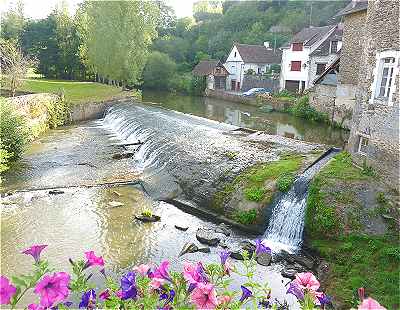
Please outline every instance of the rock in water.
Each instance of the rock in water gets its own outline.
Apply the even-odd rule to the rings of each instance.
[[[64,192],[64,191],[56,189],[52,189],[54,190],[50,190],[48,193],[48,194],[53,195],[63,194]]]
[[[271,254],[264,252],[265,253],[260,253],[256,258],[257,263],[263,266],[268,266],[271,262],[272,257]]]
[[[179,257],[180,257],[185,254],[190,253],[194,253],[198,251],[200,249],[193,243],[187,242],[183,247],[178,256]]]
[[[255,252],[256,248],[255,244],[251,243],[253,242],[247,241],[242,241],[240,244],[243,250],[245,250],[249,253],[249,257],[250,256]]]
[[[203,247],[205,248],[199,248],[197,252],[208,253],[212,252],[210,251],[212,250],[208,247]]]
[[[294,259],[294,261],[305,267],[309,270],[311,270],[314,266],[314,261],[311,259],[307,257],[303,256],[295,256]]]
[[[123,153],[119,153],[112,155],[112,159],[120,160],[121,159],[130,158],[134,156],[136,154],[133,152],[127,152]]]
[[[113,208],[118,207],[120,207],[124,205],[123,203],[116,201],[112,201],[108,203],[109,206]]]
[[[200,243],[212,246],[216,246],[220,242],[220,238],[211,230],[209,229],[199,228],[196,233],[196,237],[197,239]]]
[[[296,275],[298,272],[297,270],[288,268],[286,268],[281,271],[281,275],[286,278],[293,279],[294,279]]]
[[[175,228],[182,231],[187,231],[189,227],[187,226],[185,226],[175,225]]]
[[[215,232],[224,234],[226,236],[230,236],[231,232],[229,228],[226,224],[222,223],[215,229]]]
[[[160,216],[154,215],[150,216],[140,215],[135,215],[135,217],[136,219],[141,221],[144,222],[156,222],[161,220]]]

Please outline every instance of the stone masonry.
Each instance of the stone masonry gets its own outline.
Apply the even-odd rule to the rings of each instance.
[[[356,74],[341,64],[342,81],[351,82],[358,78],[356,98],[348,147],[354,158],[360,165],[364,163],[379,171],[392,186],[397,188],[399,183],[399,147],[399,75],[398,71],[400,50],[399,2],[388,0],[369,1],[368,6],[366,24],[361,27],[365,29],[365,45],[358,55],[360,68],[364,68]],[[390,52],[397,56],[395,71],[392,84],[393,97],[391,101],[376,99],[372,89],[377,83],[377,55],[383,52]],[[359,152],[359,145],[362,138],[368,139],[368,143],[363,152]]]

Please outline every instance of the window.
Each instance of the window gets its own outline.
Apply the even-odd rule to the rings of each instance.
[[[257,72],[259,74],[261,74],[261,69],[262,68],[258,67]]]
[[[395,62],[395,58],[393,57],[389,57],[381,59],[381,64],[380,69],[378,82],[376,92],[376,97],[379,98],[388,99],[392,85],[393,79],[394,66]]]
[[[216,67],[216,73],[221,73],[221,68],[220,67]]]
[[[368,138],[361,136],[359,136],[359,138],[358,153],[359,153],[363,155],[367,154],[366,153],[366,150],[368,146],[369,140]]]
[[[292,43],[292,51],[302,51],[303,49],[303,43]]]
[[[301,61],[291,61],[291,71],[301,71]]]
[[[326,63],[317,63],[317,67],[316,72],[317,75],[321,75],[325,70],[326,66]]]
[[[330,49],[330,53],[337,53],[338,49],[338,41],[331,41]]]
[[[234,52],[234,57],[236,57],[237,56],[237,52]]]

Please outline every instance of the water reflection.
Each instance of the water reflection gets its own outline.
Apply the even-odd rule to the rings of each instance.
[[[297,118],[286,113],[272,112],[264,112],[258,107],[224,101],[211,98],[197,97],[149,91],[143,91],[143,101],[157,103],[166,108],[203,117],[241,127],[245,127],[265,131],[270,134],[283,136],[300,140],[343,147],[348,139],[348,131],[333,128],[325,124],[316,123]]]

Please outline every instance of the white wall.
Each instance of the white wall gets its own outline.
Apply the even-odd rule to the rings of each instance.
[[[303,51],[293,51],[287,48],[283,49],[282,59],[281,74],[281,89],[285,88],[285,80],[305,81],[307,86],[308,80],[309,63],[308,65],[309,57],[310,52],[311,54],[311,49],[308,47],[303,47]],[[292,61],[301,61],[301,71],[292,71],[290,66]],[[304,64],[307,64],[306,68],[304,68]]]

